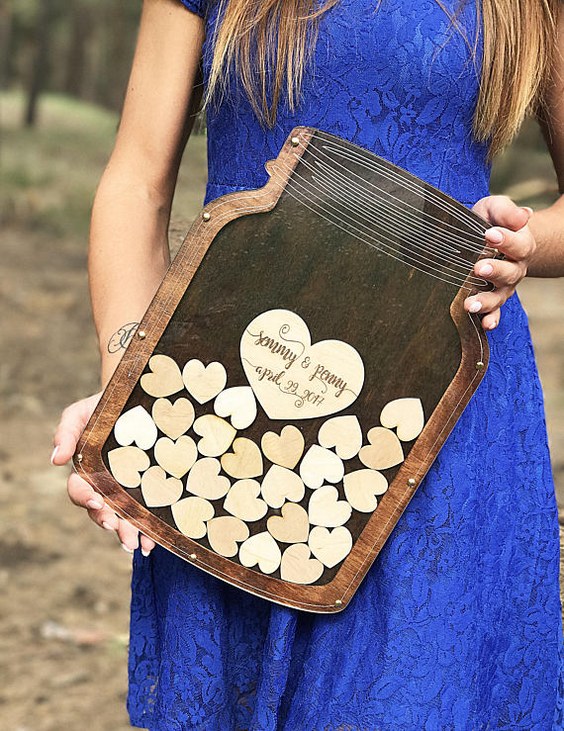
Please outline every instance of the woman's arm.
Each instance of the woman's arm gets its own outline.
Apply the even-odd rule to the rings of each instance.
[[[114,334],[127,324],[137,322],[144,313],[170,264],[167,232],[171,206],[179,165],[192,122],[189,112],[194,98],[192,88],[196,79],[204,34],[204,22],[175,0],[144,0],[136,48],[115,146],[97,189],[93,206],[89,253],[89,276],[93,315],[99,339],[102,365],[101,384],[106,385],[124,352],[124,348],[116,348]],[[139,531],[114,513],[88,483],[75,472],[71,472],[68,481],[68,494],[73,503],[86,509],[92,520],[110,531],[116,531],[123,547],[129,552],[139,546]],[[63,412],[53,439],[54,449],[51,460],[54,465],[65,465],[72,456],[81,433],[101,396],[101,392],[69,405]],[[154,541],[141,535],[141,547],[146,556],[154,546]]]

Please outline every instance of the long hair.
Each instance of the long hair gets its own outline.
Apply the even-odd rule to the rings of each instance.
[[[304,69],[316,43],[319,18],[339,1],[329,0],[317,7],[317,0],[219,0],[218,16],[221,20],[214,31],[214,50],[205,98],[203,104],[205,109],[216,95],[221,97],[227,88],[226,68],[235,68],[254,111],[261,122],[271,127],[275,124],[278,105],[284,92],[290,109],[294,110],[299,99]],[[541,110],[550,67],[556,47],[556,23],[559,0],[475,0],[478,32],[482,27],[483,45],[479,90],[473,123],[474,136],[479,141],[488,142],[490,158],[502,150],[518,131],[527,112]],[[462,0],[456,12],[449,13],[441,0],[435,0],[449,16],[453,28],[463,32],[458,23],[458,15],[464,4]],[[477,42],[468,44],[475,55]]]

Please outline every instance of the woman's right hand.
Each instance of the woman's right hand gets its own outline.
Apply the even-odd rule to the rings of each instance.
[[[106,530],[116,532],[123,548],[130,553],[140,546],[143,554],[147,557],[155,545],[153,540],[143,535],[130,523],[116,515],[112,509],[105,504],[102,496],[93,489],[94,488],[75,472],[71,471],[67,483],[67,489],[70,500],[76,505],[85,509],[92,520],[98,525]],[[68,463],[75,451],[79,439],[103,392],[97,393],[73,403],[64,409],[53,439],[54,448],[51,457],[51,464],[58,466]]]

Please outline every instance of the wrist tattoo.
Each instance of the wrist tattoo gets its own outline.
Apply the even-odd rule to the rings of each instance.
[[[107,348],[109,353],[114,353],[121,349],[126,349],[129,343],[136,331],[139,325],[139,322],[130,322],[120,327],[109,339]]]

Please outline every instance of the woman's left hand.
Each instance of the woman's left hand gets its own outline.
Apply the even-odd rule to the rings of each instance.
[[[483,314],[482,327],[486,330],[494,330],[499,323],[501,315],[501,307],[514,292],[519,282],[526,276],[529,263],[536,249],[536,243],[528,224],[533,211],[529,208],[517,206],[512,200],[505,196],[490,196],[480,199],[471,209],[493,226],[485,232],[485,241],[487,245],[497,249],[506,257],[502,260],[484,258],[477,262],[474,268],[474,274],[492,283],[495,287],[494,291],[484,292],[466,298],[464,308],[469,312]]]

